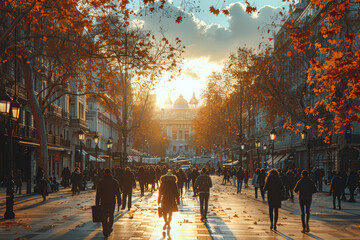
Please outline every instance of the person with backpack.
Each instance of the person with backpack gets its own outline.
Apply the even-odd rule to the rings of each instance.
[[[316,192],[317,190],[315,184],[311,179],[307,170],[303,170],[301,174],[301,178],[296,184],[294,191],[299,193],[299,201],[301,213],[302,228],[303,228],[301,232],[304,233],[309,232],[310,206],[311,206],[312,198],[312,194]],[[306,219],[305,217],[306,214]]]
[[[197,188],[199,193],[200,205],[201,221],[206,221],[207,214],[208,208],[208,204],[210,193],[210,189],[212,186],[212,182],[210,176],[207,175],[207,171],[205,167],[204,166],[201,170],[201,174],[197,178],[195,182],[195,188]]]

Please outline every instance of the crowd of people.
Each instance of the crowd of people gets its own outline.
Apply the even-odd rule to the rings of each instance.
[[[324,170],[316,168],[310,174],[307,170],[295,169],[291,169],[286,170],[278,169],[271,169],[267,174],[264,168],[257,168],[252,177],[252,183],[255,192],[254,195],[258,199],[258,191],[260,190],[262,200],[266,203],[265,194],[267,191],[267,201],[269,209],[270,229],[277,230],[278,210],[281,206],[281,201],[288,200],[294,203],[294,192],[298,193],[302,225],[302,233],[310,232],[309,222],[310,216],[310,210],[312,199],[312,194],[323,191],[323,185],[330,184],[330,189],[327,195],[332,195],[333,199],[333,208],[341,210],[341,201],[355,202],[354,195],[356,188],[360,188],[360,172],[349,169],[348,172],[342,171],[330,171],[327,179],[324,179]],[[218,173],[223,175],[222,185],[231,184],[230,178],[232,178],[232,185],[236,187],[237,193],[241,193],[242,185],[246,188],[249,175],[246,169],[231,167],[225,167]],[[345,195],[346,187],[350,191],[348,200]],[[360,189],[358,189],[358,193],[360,193]]]
[[[132,195],[137,181],[139,182],[141,197],[145,195],[146,190],[151,193],[158,190],[159,213],[164,219],[164,230],[170,230],[170,225],[172,218],[172,213],[178,211],[178,206],[185,191],[189,191],[192,185],[193,197],[199,196],[201,220],[206,222],[211,184],[210,172],[215,172],[207,167],[200,170],[194,167],[183,169],[168,168],[167,166],[154,166],[148,165],[133,169],[129,167],[112,169],[94,169],[87,174],[77,167],[71,172],[69,168],[64,168],[62,172],[62,179],[60,183],[63,187],[71,187],[72,195],[80,194],[80,191],[85,190],[87,181],[92,180],[96,193],[96,204],[104,206],[103,234],[107,236],[111,235],[113,222],[115,205],[118,204],[118,208],[131,210]],[[341,210],[341,201],[355,202],[354,192],[360,185],[360,173],[354,171],[330,172],[330,178],[324,179],[322,170],[316,169],[309,173],[307,170],[295,169],[282,170],[278,169],[271,169],[268,173],[262,168],[256,169],[251,177],[248,170],[241,167],[236,168],[232,166],[216,170],[218,175],[222,175],[222,184],[235,186],[237,193],[241,194],[243,188],[249,188],[248,182],[250,178],[254,189],[254,198],[258,198],[260,193],[261,199],[269,205],[270,230],[277,230],[277,223],[282,201],[287,200],[294,202],[294,193],[298,193],[301,214],[302,232],[305,233],[310,231],[309,223],[312,198],[313,193],[324,190],[323,185],[330,184],[329,195],[333,195],[333,207]],[[44,179],[42,168],[38,168],[36,176],[36,187],[38,192],[43,195],[44,201],[49,192],[58,191],[59,185],[55,178]],[[17,190],[21,194],[21,172],[17,172],[14,179]],[[350,198],[345,197],[345,188],[349,188]]]

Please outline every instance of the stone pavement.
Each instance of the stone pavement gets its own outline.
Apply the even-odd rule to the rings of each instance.
[[[133,206],[130,211],[121,210],[115,213],[114,233],[107,239],[327,239],[359,239],[360,233],[360,198],[357,196],[358,203],[343,203],[343,210],[332,210],[332,198],[323,193],[315,194],[312,206],[312,214],[310,222],[310,234],[301,234],[301,224],[297,200],[293,203],[285,201],[279,214],[278,231],[274,232],[269,229],[268,209],[267,204],[254,198],[253,188],[243,189],[242,194],[237,194],[233,186],[220,184],[220,177],[212,176],[214,186],[211,193],[208,220],[207,224],[202,223],[200,219],[198,198],[192,198],[192,191],[187,192],[182,199],[179,212],[174,214],[170,232],[162,232],[164,221],[157,216],[157,192],[152,193],[148,192],[141,199],[138,187],[133,197]],[[15,212],[16,216],[15,220],[0,220],[0,239],[104,239],[101,224],[91,222],[91,207],[95,201],[95,193],[92,189],[77,196],[72,196],[69,187],[57,193],[50,194],[47,201],[42,202],[42,196],[33,194],[16,197]],[[2,217],[5,210],[4,198],[0,197],[0,213]]]

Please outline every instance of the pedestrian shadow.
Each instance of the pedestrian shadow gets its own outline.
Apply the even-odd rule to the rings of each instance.
[[[286,234],[279,231],[275,231],[273,232],[285,239],[289,240],[293,240],[295,239],[287,235]]]
[[[212,240],[213,239],[218,239],[223,237],[225,239],[237,239],[236,237],[223,220],[222,218],[216,215],[214,216],[208,217],[208,219],[204,224]],[[227,236],[222,236],[225,235]]]

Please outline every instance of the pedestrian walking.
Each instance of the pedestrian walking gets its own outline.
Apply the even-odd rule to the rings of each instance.
[[[193,191],[193,197],[196,197],[197,195],[197,189],[194,187],[195,185],[196,178],[200,175],[197,169],[195,168],[193,168],[193,169],[190,176],[192,181]]]
[[[197,178],[195,182],[195,186],[198,190],[199,194],[200,205],[201,221],[206,221],[207,218],[208,204],[210,193],[210,188],[212,187],[212,183],[211,179],[209,175],[207,175],[207,170],[204,166],[201,170],[201,174]]]
[[[146,173],[143,166],[141,166],[138,170],[138,171],[137,175],[140,187],[141,192],[141,196],[144,196],[145,187],[146,181],[146,177],[147,179]]]
[[[183,190],[184,184],[187,180],[187,177],[185,173],[181,167],[180,167],[176,173],[177,179],[177,184],[180,198],[181,198],[183,194]]]
[[[233,183],[233,186],[237,187],[235,186],[237,186],[236,183],[236,172],[237,172],[235,167],[233,166],[232,166],[230,171],[230,175],[232,179]]]
[[[72,192],[72,196],[74,196],[77,192],[78,196],[80,194],[82,179],[82,175],[79,167],[76,167],[73,172],[71,176]]]
[[[248,186],[249,173],[247,169],[245,169],[244,174],[244,188],[247,188]]]
[[[346,201],[347,201],[345,193],[346,185],[348,176],[347,175],[346,171],[345,170],[341,170],[343,171],[340,171],[340,175],[342,182],[341,196],[341,200],[345,202]]]
[[[15,172],[14,179],[14,183],[16,187],[15,189],[15,193],[17,193],[17,191],[20,195],[21,193],[21,191],[23,179],[23,175],[21,170],[19,169]]]
[[[159,165],[157,165],[155,169],[156,176],[156,180],[155,181],[157,189],[159,188],[159,182],[160,178],[162,175],[161,170]]]
[[[155,191],[155,187],[156,173],[153,167],[151,166],[150,165],[148,172],[148,184],[151,184],[151,188],[150,190],[151,192]]]
[[[264,187],[265,185],[266,173],[264,168],[261,168],[260,171],[259,175],[258,180],[261,196],[263,201],[265,201],[265,192]]]
[[[98,183],[96,191],[96,205],[102,207],[103,215],[103,219],[102,224],[104,237],[108,237],[112,233],[113,229],[114,212],[115,208],[116,200],[117,198],[118,208],[119,208],[121,204],[121,200],[120,187],[118,181],[111,176],[111,170],[107,168],[104,172],[104,176]]]
[[[187,176],[187,181],[185,183],[185,190],[188,191],[190,190],[190,183],[191,179],[190,174],[191,176],[191,171],[190,167],[188,167],[185,172]]]
[[[269,215],[271,226],[270,224],[270,229],[277,230],[278,213],[279,208],[281,208],[281,200],[280,195],[281,191],[285,189],[283,185],[282,181],[278,172],[276,169],[271,169],[268,174],[265,180],[265,183],[264,190],[268,192],[267,196],[268,198]]]
[[[337,172],[331,181],[331,184],[329,194],[333,196],[333,208],[336,209],[336,198],[338,201],[338,207],[340,211],[341,209],[341,197],[343,189],[343,180],[340,174]]]
[[[242,186],[244,178],[244,173],[242,169],[243,168],[239,166],[238,170],[236,174],[237,180],[237,193],[241,193]]]
[[[255,192],[255,196],[256,200],[258,196],[258,190],[260,187],[258,179],[259,180],[260,169],[258,168],[257,168],[253,176],[252,180],[252,184],[254,187]]]
[[[171,173],[171,170],[168,170],[168,173],[164,175],[160,178],[160,185],[158,197],[158,203],[160,206],[164,221],[163,231],[167,229],[169,231],[171,228],[170,224],[172,219],[172,216],[173,212],[177,212],[178,210],[178,205],[180,202],[178,190],[177,185],[177,180],[176,176]]]
[[[317,192],[315,191],[317,191],[315,184],[311,179],[307,170],[303,170],[301,174],[301,178],[296,184],[294,191],[298,193],[299,197],[299,202],[301,213],[302,229],[301,233],[305,233],[310,231],[309,224],[310,214],[310,210],[312,199],[312,194]]]
[[[128,201],[128,210],[130,210],[132,205],[132,192],[133,186],[136,186],[135,177],[130,168],[131,167],[126,167],[125,170],[122,175],[122,189],[123,193],[122,200],[122,208],[120,209],[124,210],[126,206],[126,201]]]
[[[357,174],[354,170],[350,170],[350,172],[347,181],[346,185],[348,188],[350,193],[350,197],[348,201],[351,202],[355,202],[354,193],[358,183],[358,178]]]
[[[295,184],[298,182],[295,182],[295,175],[292,170],[293,169],[289,169],[286,174],[286,182],[284,182],[285,187],[287,192],[288,197],[289,195],[289,200],[292,202],[294,202],[294,193],[293,188],[294,190]]]

